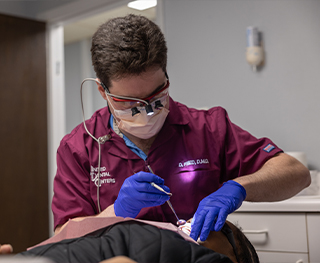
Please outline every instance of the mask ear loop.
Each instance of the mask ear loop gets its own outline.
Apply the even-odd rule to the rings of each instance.
[[[99,212],[100,213],[101,213],[100,200],[99,192],[100,186],[100,173],[101,155],[101,144],[103,144],[111,138],[111,135],[109,134],[99,137],[98,139],[93,136],[88,130],[85,123],[85,117],[83,103],[83,99],[82,95],[83,85],[86,81],[93,81],[99,84],[101,84],[100,82],[95,79],[91,78],[87,78],[83,80],[81,84],[80,94],[81,98],[81,106],[82,110],[83,124],[85,129],[89,136],[97,142],[99,147],[98,167],[98,174],[97,197],[97,205]]]

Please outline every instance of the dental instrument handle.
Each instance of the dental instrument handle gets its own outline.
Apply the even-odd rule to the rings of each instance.
[[[153,182],[150,183],[150,184],[157,189],[161,191],[170,196],[172,196],[172,193],[167,192],[162,188]]]
[[[170,196],[172,196],[172,193],[167,192],[162,188],[158,185],[153,182],[150,183],[150,184],[157,189],[165,193]],[[149,170],[153,175],[154,173],[150,165],[147,166]]]
[[[150,165],[147,166],[149,170],[153,175],[154,173]]]

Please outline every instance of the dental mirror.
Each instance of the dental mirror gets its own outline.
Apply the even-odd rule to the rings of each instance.
[[[186,220],[182,219],[180,219],[177,221],[177,225],[180,226],[181,226],[186,224]]]

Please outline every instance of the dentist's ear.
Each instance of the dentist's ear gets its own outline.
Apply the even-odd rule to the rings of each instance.
[[[98,83],[101,83],[100,79],[95,79],[97,80],[96,84],[97,82],[98,89],[102,97],[106,100],[107,100],[107,95],[105,94],[105,90],[101,84]]]

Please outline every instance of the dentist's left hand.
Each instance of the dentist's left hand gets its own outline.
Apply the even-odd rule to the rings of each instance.
[[[224,224],[228,215],[233,212],[240,207],[242,203],[246,197],[246,191],[244,187],[238,183],[231,180],[224,183],[220,189],[206,197],[201,201],[196,212],[193,217],[191,225],[191,231],[190,236],[196,241],[200,235],[200,241],[205,241],[209,235],[210,231],[220,231]]]
[[[164,186],[164,180],[156,175],[146,172],[138,172],[125,180],[120,190],[117,198],[114,204],[114,209],[116,216],[127,217],[135,218],[139,213],[142,208],[147,207],[151,207],[161,205],[169,200],[169,196],[166,194],[153,187],[150,183],[153,182],[162,187],[165,191],[170,192],[170,189],[166,186]]]

